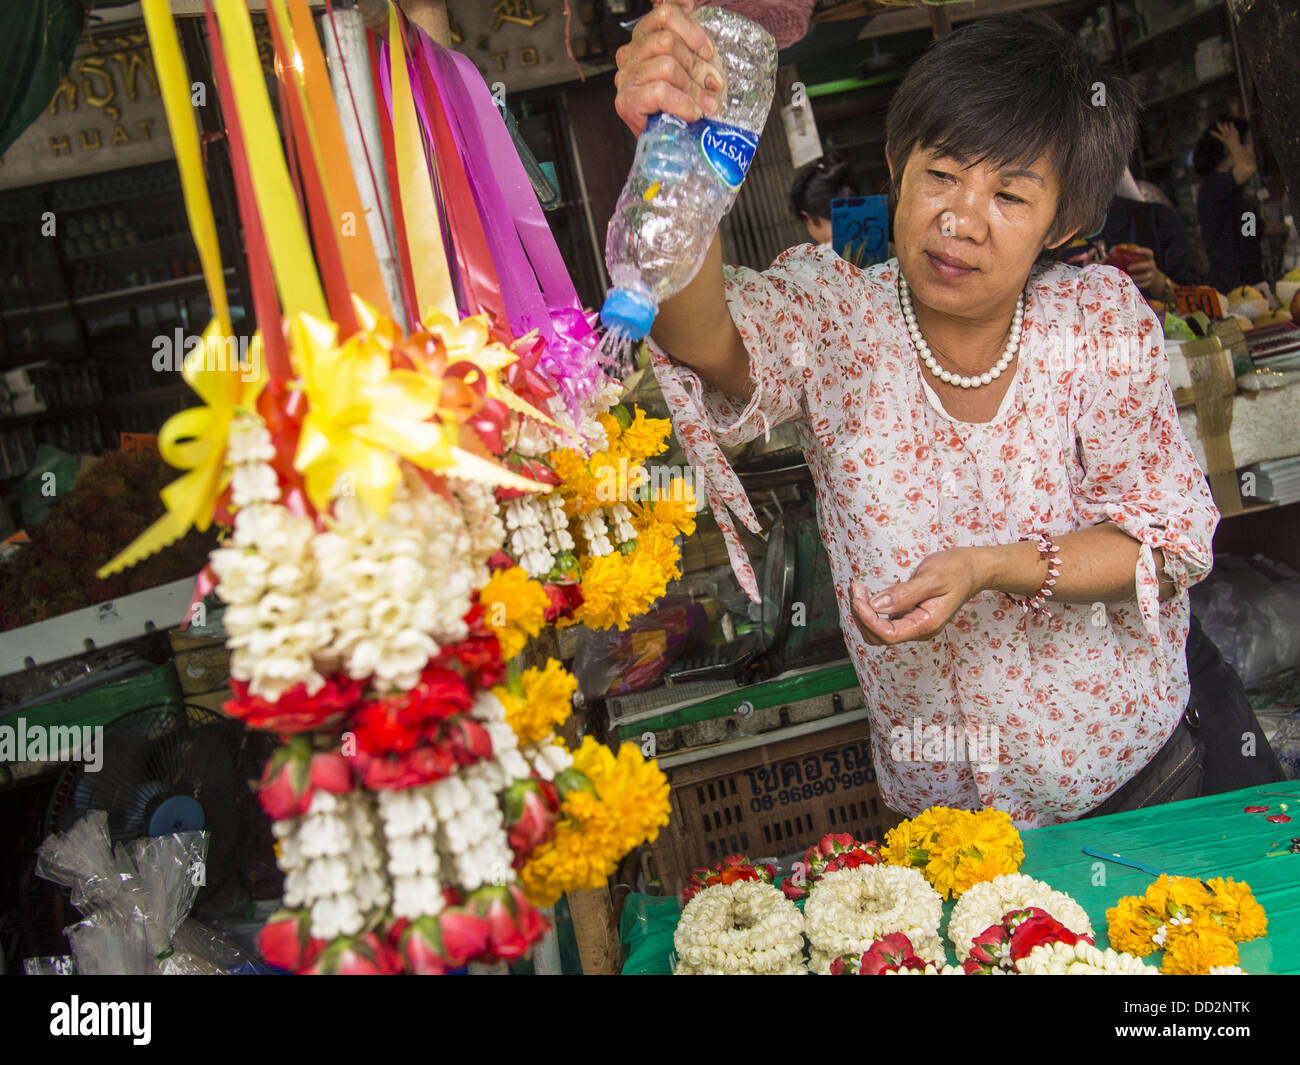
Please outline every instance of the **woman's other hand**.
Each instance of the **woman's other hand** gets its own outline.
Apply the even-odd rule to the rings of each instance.
[[[963,606],[986,586],[985,553],[977,548],[954,548],[931,555],[924,559],[909,579],[873,594],[860,584],[852,583],[850,592],[853,611],[860,631],[867,643],[878,646],[928,639],[938,634]]]
[[[626,125],[638,136],[642,133],[650,116],[664,111],[690,123],[716,111],[725,82],[722,67],[707,33],[688,16],[695,6],[694,0],[665,0],[637,22],[631,41],[616,52],[615,109]]]
[[[1173,286],[1171,280],[1160,271],[1155,262],[1154,253],[1151,249],[1137,246],[1135,251],[1141,255],[1129,263],[1125,268],[1143,294],[1153,298],[1170,299]]]

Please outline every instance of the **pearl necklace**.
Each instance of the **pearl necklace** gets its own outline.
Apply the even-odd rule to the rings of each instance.
[[[1018,300],[1007,345],[998,361],[989,371],[973,376],[961,376],[940,367],[920,331],[912,305],[909,286],[900,273],[899,278],[899,293],[902,310],[909,334],[921,360],[934,376],[945,383],[967,389],[989,384],[1003,373],[1018,352],[1022,337],[1025,302],[1023,292]]]

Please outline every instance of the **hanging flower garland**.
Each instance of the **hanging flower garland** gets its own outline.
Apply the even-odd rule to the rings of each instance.
[[[975,812],[933,806],[914,818],[902,822],[887,833],[881,855],[887,863],[921,869],[943,898],[958,897],[974,885],[1017,870],[1024,858],[1023,842],[1006,811],[988,809]]]
[[[1202,975],[1217,969],[1235,967],[1238,960],[1237,943],[1265,936],[1268,926],[1267,914],[1255,899],[1249,885],[1226,878],[1215,878],[1203,883],[1199,879],[1161,875],[1142,896],[1124,896],[1106,913],[1110,943],[1141,958],[1163,949],[1161,971],[1167,974]]]
[[[1054,890],[1044,882],[1019,874],[1004,874],[990,881],[976,884],[963,894],[954,907],[949,919],[947,934],[959,961],[965,961],[976,945],[976,940],[995,926],[1002,927],[1005,915],[1033,908],[1053,919],[1076,936],[1092,937],[1092,927],[1085,911],[1068,895]]]
[[[757,876],[712,884],[697,892],[685,906],[673,937],[678,960],[674,973],[681,975],[790,975],[803,973],[804,918],[795,905],[767,880]]]
[[[846,954],[866,952],[875,941],[898,931],[907,936],[919,956],[942,966],[946,959],[938,933],[942,912],[942,899],[917,870],[894,866],[862,865],[826,873],[809,896],[804,910],[810,949],[810,970],[827,975],[834,960]]]

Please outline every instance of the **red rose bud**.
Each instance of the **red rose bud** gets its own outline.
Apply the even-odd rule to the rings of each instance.
[[[1043,916],[1033,917],[1023,921],[1011,932],[1009,948],[1011,958],[1016,961],[1026,957],[1036,946],[1058,942],[1073,945],[1081,941],[1092,943],[1091,938],[1084,936],[1080,936],[1053,918],[1044,914]]]
[[[800,900],[806,897],[808,893],[806,887],[796,886],[791,878],[787,878],[782,881],[780,886],[782,891],[786,897],[794,901]]]
[[[986,973],[1000,967],[1007,958],[1010,935],[1007,929],[1001,923],[991,926],[974,938],[971,950],[967,958],[963,963],[963,968],[967,974]]]
[[[400,954],[385,943],[378,934],[371,932],[357,938],[336,940],[308,967],[302,971],[302,975],[399,975],[402,971],[402,959]]]
[[[325,940],[310,936],[308,913],[280,910],[272,916],[259,933],[258,946],[264,960],[269,964],[279,969],[291,972],[297,972],[311,965],[328,944]]]
[[[507,888],[515,907],[517,923],[522,933],[529,939],[530,943],[538,941],[548,930],[550,925],[539,909],[530,902],[522,889],[516,884],[510,884]]]
[[[914,948],[909,939],[904,933],[896,932],[875,941],[861,957],[860,975],[878,975],[917,960]]]
[[[316,753],[311,757],[309,779],[312,787],[335,795],[346,794],[352,790],[353,784],[350,766],[339,750]]]
[[[534,849],[546,842],[553,836],[560,810],[559,792],[551,782],[538,779],[528,779],[515,781],[505,794],[504,811],[509,843],[516,856],[514,868],[520,868]]]
[[[463,767],[468,766],[492,756],[492,746],[490,737],[486,730],[478,721],[467,715],[458,715],[443,723],[439,733],[439,741],[443,748],[456,764]]]
[[[414,922],[408,922],[399,939],[400,951],[408,972],[417,975],[443,975],[451,967],[445,954],[440,930],[436,918],[424,917]]]
[[[458,968],[470,960],[482,956],[488,949],[490,938],[489,923],[468,907],[446,908],[436,919],[439,929],[444,956],[450,966]]]
[[[309,750],[296,743],[281,747],[267,763],[260,783],[259,799],[266,813],[274,820],[284,820],[300,816],[307,812],[314,794],[311,778]]]
[[[525,932],[521,925],[515,900],[505,886],[488,886],[470,894],[469,903],[487,922],[489,933],[488,960],[515,960],[525,955],[533,941]],[[532,919],[524,918],[531,925]]]
[[[830,966],[830,975],[857,975],[859,970],[859,957],[851,954],[847,954],[834,959]]]
[[[514,560],[503,550],[498,550],[488,558],[487,563],[489,570],[494,572],[498,570],[511,568],[514,564]]]

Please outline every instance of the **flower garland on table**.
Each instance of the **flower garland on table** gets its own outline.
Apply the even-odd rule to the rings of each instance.
[[[757,876],[713,884],[696,893],[685,906],[673,937],[679,961],[674,971],[679,975],[792,975],[806,972],[802,963],[804,920],[797,907],[766,879]]]
[[[1008,939],[1007,930],[1002,927],[1007,916],[1019,911],[1031,910],[1029,916],[1047,916],[1076,936],[1092,938],[1093,929],[1086,913],[1072,898],[1042,882],[1021,874],[1004,874],[990,881],[976,884],[965,892],[954,907],[949,919],[947,934],[959,960],[965,962],[978,941],[1001,943]]]
[[[881,863],[879,844],[874,841],[863,843],[846,833],[827,835],[807,849],[801,862],[796,863],[794,875],[782,881],[781,888],[788,897],[795,900],[803,899],[812,887],[817,884],[826,873],[841,869]]]
[[[722,862],[710,867],[702,867],[694,869],[680,896],[683,907],[702,890],[720,884],[730,884],[741,881],[761,880],[770,885],[775,884],[776,870],[771,864],[757,864],[743,854],[727,855]]]
[[[1159,970],[1142,962],[1140,958],[1108,948],[1103,951],[1082,938],[1073,943],[1057,940],[1038,945],[1026,955],[1015,961],[1015,970],[1021,975],[1159,975]]]
[[[1004,874],[1016,872],[1024,858],[1023,842],[1006,811],[987,809],[976,812],[933,806],[914,818],[902,822],[887,833],[881,855],[887,863],[920,869],[943,898],[958,897],[974,885]]]
[[[1235,968],[1238,960],[1237,943],[1266,935],[1268,925],[1267,914],[1254,897],[1248,884],[1217,877],[1204,883],[1196,878],[1170,877],[1166,873],[1153,882],[1142,896],[1126,896],[1107,912],[1108,936],[1112,944],[1142,958],[1163,949],[1162,973],[1180,975],[1202,975]]]
[[[829,975],[960,975],[965,972],[961,967],[935,963],[918,955],[910,939],[904,933],[894,933],[875,941],[866,952],[846,954],[832,961]]]
[[[863,954],[877,940],[896,932],[906,934],[919,956],[942,966],[946,956],[938,934],[942,913],[942,899],[917,870],[895,866],[862,865],[826,873],[809,895],[804,911],[810,948],[810,970],[823,974],[829,974],[832,962],[846,954]]]

